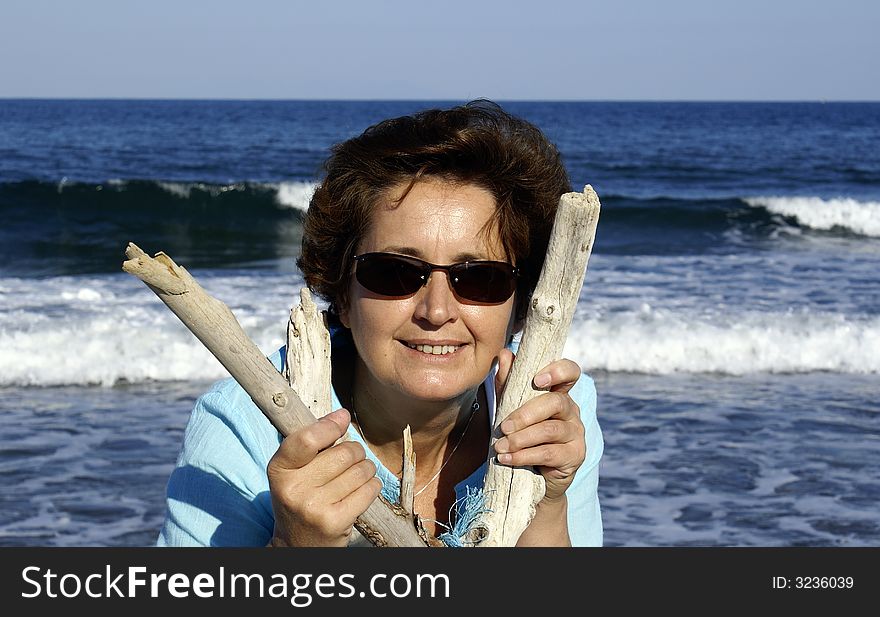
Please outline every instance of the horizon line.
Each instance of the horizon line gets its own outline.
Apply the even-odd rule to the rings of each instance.
[[[738,99],[720,98],[716,99],[658,98],[585,98],[581,99],[569,98],[495,98],[485,97],[463,98],[279,98],[193,97],[142,97],[120,96],[99,97],[61,96],[10,96],[0,95],[0,101],[107,101],[172,102],[286,102],[369,103],[449,102],[455,103],[482,99],[507,103],[814,103],[818,104],[831,103],[880,103],[880,99],[829,99],[825,98],[757,99],[746,98]]]

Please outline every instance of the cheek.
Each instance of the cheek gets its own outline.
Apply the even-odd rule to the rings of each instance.
[[[475,337],[485,343],[500,348],[506,345],[512,333],[514,321],[513,308],[506,306],[488,308],[483,306],[471,315],[470,323]]]
[[[362,335],[367,335],[394,331],[398,325],[412,314],[412,310],[407,301],[391,301],[360,297],[352,297],[349,306],[345,312],[340,314],[340,318],[343,324],[348,328],[359,331]]]

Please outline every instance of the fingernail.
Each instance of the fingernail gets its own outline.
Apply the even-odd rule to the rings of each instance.
[[[503,452],[507,452],[508,448],[508,441],[505,437],[496,441],[495,446],[496,452],[502,453]]]
[[[534,382],[536,387],[541,388],[545,387],[551,383],[551,375],[547,373],[543,373],[535,377]]]
[[[504,420],[499,427],[503,434],[508,434],[514,430],[514,424],[509,420]]]
[[[511,462],[512,460],[512,455],[507,453],[500,453],[502,454],[498,454],[497,458],[500,463],[507,464]]]

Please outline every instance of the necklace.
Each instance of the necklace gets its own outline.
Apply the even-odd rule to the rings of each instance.
[[[452,450],[437,472],[430,478],[426,484],[413,495],[415,497],[419,495],[429,487],[439,476],[443,470],[448,464],[462,442],[465,435],[476,413],[480,408],[479,402],[474,399],[469,417],[464,429],[458,439]],[[351,410],[358,429],[365,442],[369,443],[363,429],[352,401]]]

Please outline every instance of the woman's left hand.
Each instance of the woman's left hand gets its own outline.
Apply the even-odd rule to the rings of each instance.
[[[504,436],[495,442],[495,449],[499,463],[512,466],[534,466],[544,476],[546,489],[544,500],[550,502],[558,500],[563,496],[586,457],[585,429],[580,417],[580,408],[568,394],[581,375],[581,369],[574,361],[563,359],[551,363],[535,375],[532,382],[536,388],[548,391],[533,398],[514,411],[501,423],[500,428]],[[496,391],[500,393],[507,380],[514,357],[510,350],[503,349],[499,355],[499,368],[496,379]]]

